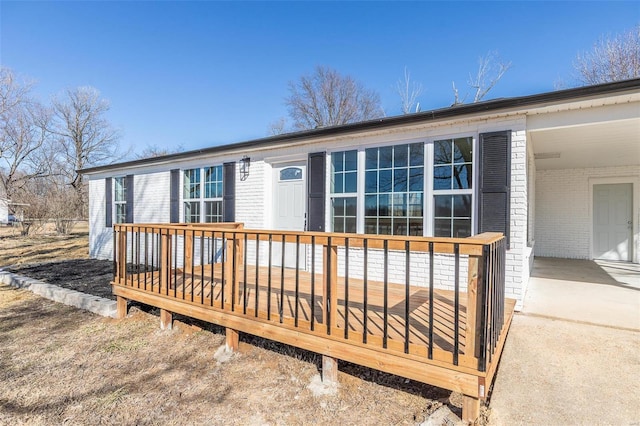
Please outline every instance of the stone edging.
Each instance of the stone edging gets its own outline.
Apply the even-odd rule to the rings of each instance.
[[[83,293],[78,291],[67,289],[41,281],[24,276],[1,270],[0,268],[0,283],[18,288],[25,289],[50,300],[89,311],[102,316],[116,318],[116,301]]]

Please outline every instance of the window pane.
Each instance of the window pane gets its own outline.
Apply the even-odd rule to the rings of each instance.
[[[422,194],[415,194],[411,193],[413,194],[409,194],[408,209],[408,215],[412,217],[423,217],[423,198]]]
[[[422,236],[423,234],[423,220],[421,219],[409,219],[409,235],[414,236]]]
[[[453,184],[453,189],[470,189],[472,186],[472,181],[471,164],[458,164],[453,166],[454,175]]]
[[[375,218],[365,218],[365,228],[364,232],[367,234],[377,234],[377,218],[373,217]]]
[[[407,169],[394,169],[394,192],[407,192]]]
[[[335,173],[333,177],[333,185],[332,189],[331,189],[333,193],[343,193],[343,176],[345,176],[341,173]]]
[[[378,151],[375,147],[371,149],[366,149],[365,152],[366,159],[365,163],[365,167],[368,171],[369,170],[377,169],[378,165],[377,158],[378,160]]]
[[[334,201],[333,205],[334,209],[333,214],[335,216],[344,216],[344,199],[340,198],[335,198]]]
[[[357,206],[357,198],[355,197],[349,197],[344,199],[345,203],[344,212],[345,210],[345,216],[356,216]]]
[[[407,155],[408,153],[408,145],[398,145],[393,148],[394,150],[394,162],[393,166],[397,168],[398,167],[407,167],[408,161]]]
[[[368,193],[376,193],[377,191],[377,171],[367,171],[365,175],[365,192]]]
[[[453,219],[453,232],[452,236],[455,237],[463,238],[467,237],[471,235],[471,219]]]
[[[391,199],[390,195],[386,194],[381,194],[379,195],[378,204],[378,212],[379,216],[390,216],[391,214]]]
[[[205,204],[205,222],[212,223],[222,222],[222,201],[206,201]]]
[[[424,143],[415,143],[410,145],[410,166],[424,166]]]
[[[435,219],[434,224],[434,236],[439,237],[451,237],[451,219]]]
[[[291,167],[283,169],[280,172],[280,180],[298,180],[302,179],[302,169],[295,167]]]
[[[459,138],[455,139],[454,144],[454,148],[453,163],[468,163],[472,162],[472,138],[468,137],[464,138]]]
[[[378,221],[378,234],[388,235],[392,235],[392,226],[391,218],[388,218],[380,217]]]
[[[344,192],[351,193],[357,192],[357,173],[355,172],[344,173]]]
[[[357,170],[357,150],[354,150],[350,151],[346,151],[344,154],[344,170],[347,171],[353,171]]]
[[[451,217],[452,213],[451,202],[451,196],[447,195],[441,196],[434,196],[435,213],[435,217]]]
[[[392,186],[392,170],[380,170],[379,175],[379,192],[383,193],[384,192],[391,192]]]
[[[393,218],[393,235],[407,235],[408,229],[407,223],[407,219],[405,218]]]
[[[407,216],[406,194],[393,194],[393,216]]]
[[[375,195],[369,195],[365,196],[365,216],[376,216],[377,214],[377,207],[378,205],[377,200],[377,196]]]
[[[356,218],[354,217],[346,217],[345,220],[344,232],[351,233],[356,233],[357,230],[356,225]]]
[[[409,169],[410,176],[409,181],[409,191],[423,191],[424,187],[424,170],[421,166],[421,168],[413,168]]]
[[[443,141],[438,141],[434,142],[434,164],[446,164],[451,163],[451,140],[445,140]]]
[[[343,159],[344,157],[344,153],[342,152],[331,153],[332,167],[333,172],[340,172],[344,170],[344,163]]]
[[[338,217],[334,218],[333,228],[333,232],[341,233],[344,232],[344,218],[342,217]]]
[[[471,207],[472,202],[471,195],[453,195],[454,208],[453,215],[459,218],[471,218],[472,205]]]
[[[200,202],[184,202],[184,221],[187,223],[196,223],[200,222]]]
[[[434,166],[434,182],[433,189],[436,190],[447,189],[451,189],[451,165],[447,165],[443,166]]]
[[[379,168],[391,168],[392,166],[392,162],[393,148],[391,147],[382,147],[384,148],[379,148]]]

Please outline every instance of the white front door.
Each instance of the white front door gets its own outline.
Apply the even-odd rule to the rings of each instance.
[[[597,259],[624,261],[631,261],[632,223],[632,184],[627,182],[622,184],[599,184],[593,186],[593,250],[593,257]]]
[[[274,176],[273,187],[274,199],[273,226],[275,230],[304,231],[306,224],[306,162],[297,162],[277,165],[274,169]],[[285,258],[284,267],[296,268],[296,243],[285,243]],[[272,263],[279,266],[282,264],[282,245],[276,242],[278,238],[274,238]],[[306,259],[305,260],[306,246],[300,243],[298,251],[299,255],[298,261],[299,269],[305,269]]]

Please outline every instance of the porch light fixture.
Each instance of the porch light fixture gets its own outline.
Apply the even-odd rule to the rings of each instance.
[[[240,177],[241,181],[242,181],[246,180],[249,175],[250,162],[250,158],[249,157],[245,155],[240,161]]]

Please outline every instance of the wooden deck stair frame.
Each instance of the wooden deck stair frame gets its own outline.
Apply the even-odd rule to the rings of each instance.
[[[505,241],[501,234],[487,233],[463,239],[255,230],[249,230],[237,223],[219,224],[114,224],[114,279],[112,283],[120,318],[126,315],[127,299],[161,308],[161,327],[170,327],[173,312],[227,327],[227,346],[237,348],[239,332],[248,333],[322,354],[325,372],[337,378],[336,360],[344,360],[464,394],[463,419],[472,422],[479,416],[480,401],[486,398],[494,376],[514,311],[515,301],[504,297]],[[286,252],[295,259],[294,267],[283,267]]]

